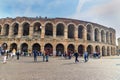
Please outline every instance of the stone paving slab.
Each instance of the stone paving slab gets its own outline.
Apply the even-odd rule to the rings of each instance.
[[[34,62],[32,57],[21,57],[19,61],[15,59],[11,60],[7,60],[9,61],[5,64],[0,63],[0,80],[120,80],[120,56],[112,56],[108,57],[104,57],[100,59],[89,59],[89,60],[86,64],[83,59],[84,58],[79,58],[80,62],[79,63],[75,63],[73,58],[70,60],[66,60],[63,58],[55,58],[51,57],[49,60],[49,62],[42,62],[42,57],[40,57],[38,58],[38,62]],[[0,56],[0,61],[2,61],[2,59]]]

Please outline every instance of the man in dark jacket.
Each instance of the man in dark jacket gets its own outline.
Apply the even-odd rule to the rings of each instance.
[[[20,51],[18,50],[16,53],[17,56],[17,60],[19,60]]]
[[[33,50],[34,60],[35,63],[37,60],[37,50]]]
[[[75,58],[75,63],[80,61],[78,59],[79,54],[78,54],[76,50],[74,54]]]

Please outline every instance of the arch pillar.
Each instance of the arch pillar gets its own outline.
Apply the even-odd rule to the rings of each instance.
[[[23,33],[22,29],[23,31],[23,27],[21,23],[19,26],[18,33],[18,38],[21,38]]]
[[[44,38],[45,34],[45,27],[46,26],[42,25],[41,30],[41,38]]]
[[[102,40],[101,36],[102,38],[101,33],[102,32],[98,31],[98,36],[99,34],[98,41],[98,42],[102,42],[102,41],[101,38]]]
[[[4,27],[2,25],[1,34],[2,35],[4,35]]]
[[[9,33],[8,37],[11,38],[13,34],[13,32],[12,28],[13,28],[10,24],[9,29]]]
[[[75,31],[74,36],[75,40],[78,40],[78,29],[79,28],[75,27]],[[77,49],[76,48],[76,50],[77,50]]]
[[[53,25],[53,39],[57,38],[56,37],[56,27],[57,26]]]
[[[54,45],[53,48],[53,56],[56,56],[56,45]]]
[[[85,42],[87,39],[87,28],[84,28],[83,31],[83,38]]]
[[[68,30],[66,25],[65,27],[64,34],[64,38],[67,39],[68,39],[68,38],[67,34],[68,36]]]
[[[30,27],[29,34],[30,32],[29,37],[30,38],[34,37],[33,36],[33,26],[31,24],[30,26],[29,29]]]

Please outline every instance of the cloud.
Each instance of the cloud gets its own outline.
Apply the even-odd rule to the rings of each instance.
[[[95,3],[95,0],[88,0],[90,1],[86,0],[79,0],[78,6],[76,8],[76,13],[75,11],[74,15],[71,16],[72,18],[81,19],[85,21],[95,22],[96,23],[106,26],[114,28],[116,31],[116,36],[117,38],[120,37],[120,30],[119,32],[120,28],[119,29],[120,23],[119,25],[120,21],[120,0],[99,0],[98,2],[96,1]],[[82,9],[86,7],[85,5],[88,5],[89,9],[88,7],[87,9],[82,11]],[[89,5],[91,3],[92,5]],[[100,1],[102,2],[99,2]]]

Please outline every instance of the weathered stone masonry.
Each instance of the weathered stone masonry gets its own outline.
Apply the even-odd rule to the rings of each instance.
[[[71,50],[72,51],[76,50],[81,54],[85,51],[87,50],[89,53],[90,54],[96,51],[96,52],[100,52],[102,56],[113,55],[115,54],[116,43],[115,41],[116,37],[116,33],[114,29],[106,27],[103,26],[98,24],[84,21],[71,19],[61,18],[34,18],[22,17],[19,17],[15,18],[8,18],[0,19],[0,42],[1,46],[5,49],[14,49],[12,48],[23,50],[21,51],[26,51],[28,52],[36,48],[40,51],[42,51],[45,49],[49,49],[51,53],[56,52],[57,55],[59,50],[60,51],[63,52]]]

